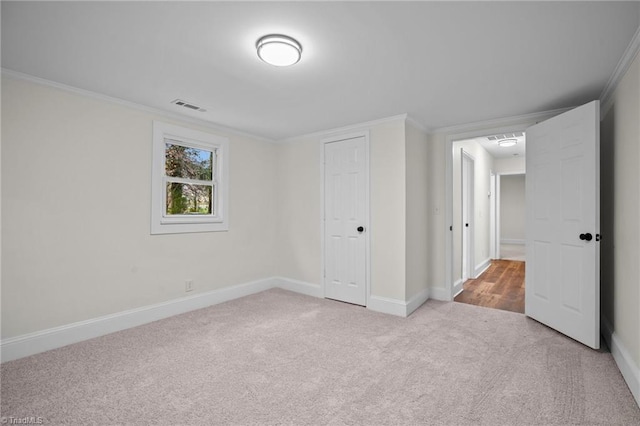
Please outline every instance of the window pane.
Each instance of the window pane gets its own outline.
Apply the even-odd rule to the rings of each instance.
[[[211,181],[212,179],[213,152],[205,150],[183,146],[167,142],[165,144],[165,172],[166,176]]]
[[[166,200],[166,207],[165,211],[166,215],[209,215],[213,214],[212,196],[213,192],[213,186],[207,185],[194,185],[172,182],[168,182],[166,189],[167,193]]]

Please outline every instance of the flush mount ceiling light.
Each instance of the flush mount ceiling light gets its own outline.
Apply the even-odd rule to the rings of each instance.
[[[502,139],[504,140],[500,140],[497,142],[500,147],[511,147],[516,145],[517,143],[517,139]]]
[[[284,35],[274,34],[264,36],[257,41],[256,46],[258,57],[265,62],[272,65],[281,67],[293,65],[299,61],[301,57],[302,47],[299,42],[292,38]]]

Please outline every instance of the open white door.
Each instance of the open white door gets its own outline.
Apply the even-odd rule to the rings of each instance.
[[[527,129],[526,178],[526,263],[525,314],[594,349],[598,349],[600,340],[599,231],[599,101],[594,101],[533,126]]]

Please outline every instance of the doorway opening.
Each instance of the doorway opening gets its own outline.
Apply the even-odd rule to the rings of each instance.
[[[600,106],[597,100],[583,105],[560,112],[554,111],[504,121],[506,127],[490,129],[475,126],[475,130],[445,135],[446,223],[448,230],[445,240],[446,254],[446,289],[450,300],[454,300],[461,286],[454,285],[457,277],[454,249],[460,240],[454,237],[454,200],[454,170],[456,153],[454,142],[475,138],[479,134],[527,131],[526,168],[526,262],[525,315],[591,348],[598,349],[600,345],[600,250],[599,246],[600,236],[600,171],[599,144]],[[476,154],[476,185],[478,181],[479,159]],[[478,211],[479,200],[476,196],[476,220],[481,212]],[[494,249],[499,246],[495,240]]]
[[[525,167],[526,141],[524,132],[518,131],[469,138],[452,141],[453,183],[453,273],[452,297],[454,301],[522,313],[525,307]]]

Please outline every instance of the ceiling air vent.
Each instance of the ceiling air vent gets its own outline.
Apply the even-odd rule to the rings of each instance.
[[[188,102],[180,99],[177,99],[171,102],[171,103],[185,108],[200,112],[206,112],[206,109],[203,108]]]
[[[522,137],[524,135],[523,132],[516,132],[514,133],[508,133],[495,135],[487,136],[488,141],[494,141],[506,139]]]

